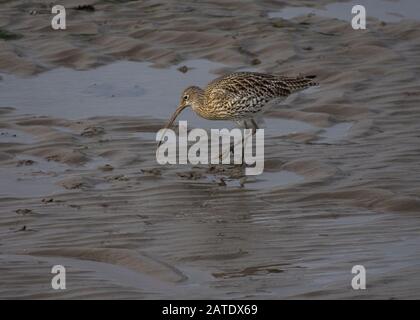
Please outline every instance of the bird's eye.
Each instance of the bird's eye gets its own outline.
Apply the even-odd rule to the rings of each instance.
[[[188,100],[188,95],[186,95],[182,98],[185,100]]]

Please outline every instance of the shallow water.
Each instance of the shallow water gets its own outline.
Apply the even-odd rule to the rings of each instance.
[[[193,60],[182,63],[190,69],[185,73],[180,72],[177,66],[167,69],[152,68],[149,63],[122,61],[92,70],[82,71],[60,68],[29,78],[21,78],[11,75],[4,75],[1,85],[0,98],[3,104],[15,107],[17,114],[31,114],[70,119],[104,116],[136,116],[167,119],[175,109],[178,98],[182,89],[191,84],[204,86],[217,76],[213,71],[226,66],[206,60]],[[43,196],[53,193],[60,188],[56,186],[57,178],[51,177],[51,174],[33,175],[34,171],[44,172],[49,170],[54,173],[63,172],[62,168],[52,168],[52,163],[41,159],[34,159],[34,165],[27,167],[18,167],[5,171],[1,175],[5,191],[1,195],[14,196]],[[261,126],[265,131],[265,136],[281,136],[301,132],[319,132],[319,128],[305,122],[291,119],[266,118]],[[275,173],[264,173],[261,177],[249,179],[246,186],[253,189],[288,186],[303,181],[303,177],[291,172],[282,171]],[[205,129],[218,128],[235,128],[235,123],[224,121],[210,121],[200,118],[190,110],[186,110],[177,120],[188,120],[188,129],[200,127]],[[36,141],[33,136],[21,131],[3,128],[0,142],[16,142],[29,144]],[[321,131],[321,142],[338,141],[347,134],[349,127],[345,124],[339,124]],[[95,169],[109,163],[108,159],[96,157],[81,167],[82,171]],[[126,137],[136,137],[147,140],[156,140],[156,132],[122,133]],[[73,129],[60,126],[53,127],[64,134],[74,134]],[[238,187],[242,184],[236,180],[226,180],[226,185]],[[95,189],[109,189],[108,183],[99,183]],[[116,139],[115,132],[111,138]]]
[[[332,126],[324,129],[319,133],[320,139],[317,140],[317,142],[322,143],[334,143],[338,142],[346,136],[347,136],[353,125],[353,123],[351,122],[342,122],[344,123],[339,123]]]
[[[218,76],[213,71],[227,66],[205,60],[191,60],[181,64],[190,67],[189,72],[183,73],[177,70],[178,66],[167,69],[152,68],[149,63],[121,61],[92,70],[84,71],[79,71],[63,68],[55,69],[30,78],[21,78],[10,75],[4,75],[1,85],[0,98],[3,105],[13,106],[19,114],[34,114],[69,119],[76,119],[103,116],[138,116],[164,119],[168,119],[175,110],[183,89],[190,85],[204,86]],[[284,135],[290,133],[311,130],[312,126],[301,121],[282,119],[268,119],[266,123],[266,134]],[[187,109],[178,117],[177,121],[186,120],[190,128],[235,128],[235,123],[228,121],[210,121],[200,118],[191,109]],[[70,132],[65,127],[59,131]]]
[[[61,119],[25,117],[0,109],[4,128],[20,129],[36,136],[37,142],[29,144],[0,143],[0,163],[11,172],[30,169],[15,167],[16,155],[32,154],[69,163],[70,172],[59,173],[61,186],[83,184],[43,201],[37,197],[1,199],[0,241],[1,247],[0,298],[181,299],[386,299],[417,298],[420,286],[419,269],[419,178],[418,120],[419,116],[418,86],[419,31],[416,22],[382,25],[368,23],[369,32],[354,32],[348,22],[320,18],[319,32],[341,31],[339,36],[326,36],[308,28],[273,28],[267,18],[260,16],[262,6],[257,0],[244,2],[223,10],[217,1],[206,2],[206,10],[200,10],[200,2],[190,2],[193,11],[179,11],[176,5],[148,11],[142,1],[130,2],[131,11],[119,4],[95,15],[99,23],[112,23],[112,34],[98,24],[98,36],[66,36],[51,42],[43,19],[25,26],[24,0],[19,0],[14,11],[20,25],[10,27],[25,36],[22,40],[7,43],[2,69],[30,72],[30,66],[9,66],[15,61],[43,63],[48,67],[64,64],[83,69],[117,56],[144,59],[165,64],[176,56],[206,57],[229,64],[247,64],[253,58],[238,51],[238,46],[258,55],[261,70],[312,72],[319,75],[322,91],[316,94],[304,92],[295,109],[323,115],[283,112],[292,119],[308,119],[314,126],[268,118],[266,146],[266,172],[258,177],[248,177],[242,188],[228,185],[240,181],[205,181],[207,176],[218,178],[217,173],[236,178],[237,170],[224,167],[158,166],[154,154],[157,145],[134,131],[154,132],[173,111],[184,85],[208,81],[218,76],[200,65],[183,75],[174,68],[160,70],[136,63],[124,63],[89,71],[60,70],[65,78],[52,78],[54,72],[38,75],[33,79],[19,79],[10,85],[11,75],[0,82],[0,106],[16,107],[19,113],[53,114]],[[51,267],[54,263],[68,266],[67,290],[51,290]],[[143,269],[141,256],[134,260],[122,252],[127,249],[146,253],[170,268],[157,275],[155,265]],[[352,265],[365,265],[367,272],[367,290],[351,290]],[[218,124],[202,120],[187,110],[180,119],[191,119],[190,128]],[[170,280],[161,285],[162,274],[178,280],[174,267],[189,278],[181,283]],[[81,136],[86,126],[104,128],[104,133]],[[64,106],[50,102],[61,94],[47,88],[62,89],[65,97]],[[28,255],[41,249],[50,252],[52,259],[43,259]],[[80,118],[96,116],[90,121],[64,121],[60,118]],[[343,119],[344,123],[325,128],[332,119]],[[284,137],[280,135],[304,130],[310,133]],[[64,254],[63,249],[80,249],[79,254]],[[292,1],[277,1],[288,8],[296,3]],[[302,184],[290,171],[306,177]],[[125,117],[99,117],[108,114],[129,115]],[[99,168],[108,161],[114,170]],[[197,32],[191,26],[210,26]],[[33,37],[28,29],[35,29],[40,37]],[[298,50],[310,44],[313,50]],[[149,115],[162,121],[145,120]],[[149,21],[157,22],[151,31]],[[197,81],[191,78],[197,70]],[[164,89],[154,90],[161,83]],[[86,258],[85,249],[92,250]]]
[[[4,75],[1,83],[0,98],[2,105],[10,105],[17,109],[18,113],[42,115],[70,119],[76,119],[100,116],[142,116],[167,119],[175,109],[183,89],[190,85],[204,85],[218,76],[210,71],[225,66],[205,60],[192,60],[185,63],[191,69],[186,73],[182,73],[176,69],[180,66],[162,69],[151,67],[149,63],[141,62],[120,61],[109,65],[86,71],[80,71],[64,68],[58,68],[30,78],[21,78],[11,75]],[[196,119],[190,111],[186,111],[181,118],[188,120],[193,120],[196,125],[200,125],[200,119]]]
[[[266,136],[281,136],[293,133],[313,131],[317,129],[316,127],[308,123],[301,121],[288,119],[268,118],[264,120],[265,122],[264,132]]]
[[[290,171],[283,170],[276,172],[265,172],[260,175],[256,176],[247,176],[245,180],[236,179],[232,179],[226,176],[220,175],[212,175],[206,176],[205,181],[214,183],[223,181],[226,187],[243,188],[247,190],[253,190],[269,188],[287,187],[305,181],[304,177],[295,173]]]
[[[29,134],[19,130],[2,128],[1,130],[0,128],[0,143],[19,143],[28,144],[36,142],[36,141],[35,137]]]
[[[420,2],[413,0],[402,0],[398,1],[380,0],[364,0],[360,1],[353,1],[328,4],[322,9],[318,9],[307,7],[287,7],[281,11],[268,13],[269,18],[283,18],[289,20],[299,16],[313,14],[324,17],[333,18],[350,22],[353,16],[351,10],[354,5],[363,5],[366,9],[367,18],[372,17],[385,22],[398,22],[404,19],[420,20]]]
[[[266,172],[256,177],[252,177],[248,178],[245,185],[247,189],[261,189],[270,188],[287,187],[299,183],[303,182],[305,178],[302,176],[290,171],[283,170],[276,172]]]
[[[19,113],[34,114],[73,119],[84,118],[96,116],[139,116],[166,117],[171,109],[175,107],[177,103],[174,99],[180,97],[180,91],[186,86],[192,84],[203,85],[216,76],[209,73],[210,69],[222,66],[204,60],[202,61],[190,61],[188,65],[193,69],[184,74],[176,70],[177,66],[170,69],[151,68],[149,63],[121,61],[92,70],[80,71],[64,68],[58,68],[30,78],[21,78],[11,75],[3,75],[0,97],[2,104],[14,106]]]
[[[56,185],[59,180],[57,175],[64,172],[70,168],[68,166],[54,161],[48,161],[40,157],[28,156],[18,156],[15,161],[33,161],[33,163],[29,165],[2,166],[0,169],[0,197],[14,197],[18,198],[46,196],[54,194],[58,192],[62,192],[64,189]]]

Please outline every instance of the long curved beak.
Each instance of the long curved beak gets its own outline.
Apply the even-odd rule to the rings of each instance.
[[[188,105],[179,105],[176,110],[173,114],[168,122],[163,129],[165,129],[165,130],[162,135],[162,139],[163,138],[166,132],[166,130],[170,128],[178,116]],[[157,148],[158,147],[163,143],[163,140],[159,140]]]

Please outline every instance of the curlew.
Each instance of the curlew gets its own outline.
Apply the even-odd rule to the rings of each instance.
[[[170,128],[180,113],[187,107],[191,107],[194,112],[201,117],[210,120],[230,120],[235,122],[240,126],[246,129],[252,129],[254,133],[258,128],[256,120],[265,110],[267,105],[274,100],[278,101],[284,99],[291,94],[317,84],[314,80],[315,76],[307,76],[289,77],[252,72],[236,72],[218,78],[209,83],[204,89],[196,86],[191,86],[185,89],[182,94],[179,105],[164,128]]]

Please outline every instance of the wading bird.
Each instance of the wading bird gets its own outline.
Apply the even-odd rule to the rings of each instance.
[[[178,107],[164,128],[170,128],[180,113],[187,107],[192,107],[193,111],[201,117],[210,120],[228,120],[235,121],[238,125],[247,129],[251,129],[255,132],[259,128],[255,119],[263,113],[267,105],[274,100],[282,100],[291,94],[306,88],[317,85],[314,81],[315,76],[309,76],[287,77],[275,75],[252,72],[236,72],[218,78],[209,83],[204,89],[196,86],[190,86],[183,91]]]

